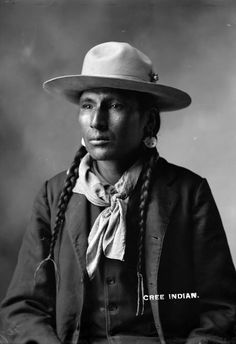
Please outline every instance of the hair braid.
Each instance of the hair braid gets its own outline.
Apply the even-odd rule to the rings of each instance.
[[[87,152],[86,148],[82,145],[77,152],[73,161],[68,171],[66,179],[58,201],[56,217],[54,227],[52,232],[48,256],[42,261],[41,261],[36,270],[34,276],[34,280],[36,280],[37,274],[42,265],[48,261],[51,261],[53,264],[58,278],[58,270],[56,264],[54,260],[53,253],[56,242],[59,232],[62,228],[64,223],[65,217],[65,213],[75,185],[76,181],[78,177],[78,169],[80,162],[83,157]]]
[[[144,292],[144,287],[142,271],[142,263],[144,243],[144,238],[146,223],[147,210],[150,194],[150,189],[152,178],[153,170],[155,165],[158,158],[158,154],[156,148],[149,150],[148,157],[144,165],[142,176],[142,185],[140,194],[139,213],[139,233],[138,246],[137,269],[138,286],[137,305],[137,309],[136,316],[140,314],[143,315],[144,311],[144,302],[143,298]],[[140,311],[140,304],[142,304],[142,308]]]

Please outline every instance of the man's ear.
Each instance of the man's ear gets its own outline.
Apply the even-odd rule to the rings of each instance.
[[[157,128],[157,124],[158,110],[154,107],[151,108],[146,111],[147,121],[145,126],[145,130],[146,136],[155,136],[156,134]]]

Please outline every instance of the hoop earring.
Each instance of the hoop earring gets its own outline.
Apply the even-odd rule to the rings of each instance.
[[[83,136],[81,139],[81,145],[85,147],[85,142]]]
[[[150,149],[156,147],[157,143],[157,137],[155,136],[147,136],[143,141],[146,147]]]

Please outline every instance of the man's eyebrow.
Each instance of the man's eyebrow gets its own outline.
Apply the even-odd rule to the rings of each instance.
[[[102,101],[103,102],[111,102],[116,101],[120,102],[125,103],[128,101],[125,99],[120,95],[115,95],[111,93],[112,94],[107,94]],[[83,94],[80,98],[79,102],[87,102],[96,103],[96,100],[92,97],[94,96],[87,95],[83,96]]]
[[[88,96],[84,97],[82,96],[79,101],[80,102],[85,102],[83,101],[88,102],[95,102],[95,100]]]

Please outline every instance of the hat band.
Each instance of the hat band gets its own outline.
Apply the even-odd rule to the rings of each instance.
[[[157,79],[153,78],[152,79],[150,74],[150,79],[144,79],[142,78],[129,75],[111,74],[106,74],[108,75],[102,74],[103,75],[99,74],[81,74],[82,77],[92,77],[107,78],[111,78],[125,80],[141,82],[152,82],[156,83]]]

